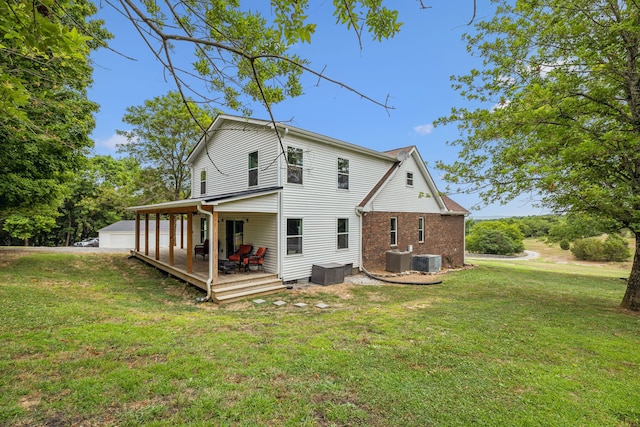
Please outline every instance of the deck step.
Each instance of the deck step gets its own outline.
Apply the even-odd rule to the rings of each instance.
[[[230,274],[232,275],[219,276],[220,282],[212,286],[214,290],[222,289],[240,284],[240,285],[250,283],[258,282],[262,282],[266,280],[279,281],[277,274],[261,274],[253,276],[250,274],[236,274],[238,275]]]
[[[218,287],[213,289],[213,292],[217,295],[222,295],[256,288],[257,289],[267,286],[272,286],[278,284],[282,285],[282,281],[280,279],[271,277],[267,277],[260,280],[254,280],[245,282],[241,282],[229,283]]]
[[[214,291],[213,296],[213,300],[218,303],[227,303],[241,300],[253,297],[265,295],[284,291],[287,288],[279,281],[277,282],[271,282],[271,285],[265,283],[264,285],[260,286],[243,287],[241,286],[233,286],[234,290],[229,289],[230,287],[226,288],[224,292],[220,295],[219,290]]]

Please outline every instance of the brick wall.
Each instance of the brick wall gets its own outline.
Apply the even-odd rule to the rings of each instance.
[[[441,255],[443,269],[452,266],[460,266],[464,264],[464,217],[460,215],[455,216],[434,214],[379,212],[367,212],[363,217],[363,263],[365,268],[369,270],[384,270],[386,262],[386,250],[398,249],[405,252],[409,245],[413,246],[413,255],[426,254]],[[398,229],[397,246],[390,246],[390,221],[391,217],[397,217]],[[419,217],[424,217],[424,242],[420,243],[418,229]]]

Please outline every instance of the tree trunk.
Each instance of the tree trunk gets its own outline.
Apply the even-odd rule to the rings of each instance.
[[[640,234],[635,234],[635,253],[631,272],[627,282],[627,288],[620,307],[636,311],[640,311]]]

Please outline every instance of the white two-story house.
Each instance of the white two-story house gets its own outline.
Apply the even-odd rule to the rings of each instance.
[[[442,255],[442,265],[464,265],[464,217],[468,212],[438,191],[416,147],[380,152],[283,124],[274,127],[270,121],[218,115],[187,159],[192,175],[192,197],[186,200],[132,208],[137,214],[136,256],[207,290],[207,297],[215,301],[238,298],[238,294],[251,295],[239,285],[228,285],[229,275],[218,272],[218,267],[243,244],[266,248],[261,274],[269,275],[264,288],[282,289],[282,284],[309,279],[314,265],[339,264],[349,269],[385,270],[385,252],[395,249],[417,253]],[[186,236],[174,231],[168,248],[139,238],[154,233],[140,232],[150,220],[156,218],[182,222],[175,230],[187,230]],[[208,241],[208,259],[194,254],[194,247]]]

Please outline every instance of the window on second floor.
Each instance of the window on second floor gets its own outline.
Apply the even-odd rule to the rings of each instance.
[[[349,189],[349,159],[338,158],[338,189]]]
[[[200,193],[201,195],[206,194],[206,170],[202,170],[200,174]]]
[[[287,182],[290,183],[303,184],[303,150],[299,148],[291,147],[287,147],[287,161],[288,165],[287,170]]]
[[[394,217],[390,218],[390,245],[393,246],[397,246],[397,242],[398,222],[397,217]]]
[[[258,151],[249,153],[248,159],[248,186],[258,186]]]
[[[337,221],[337,249],[347,249],[349,246],[349,218],[339,218]]]
[[[407,172],[406,175],[406,185],[412,188],[414,179],[413,172]]]

